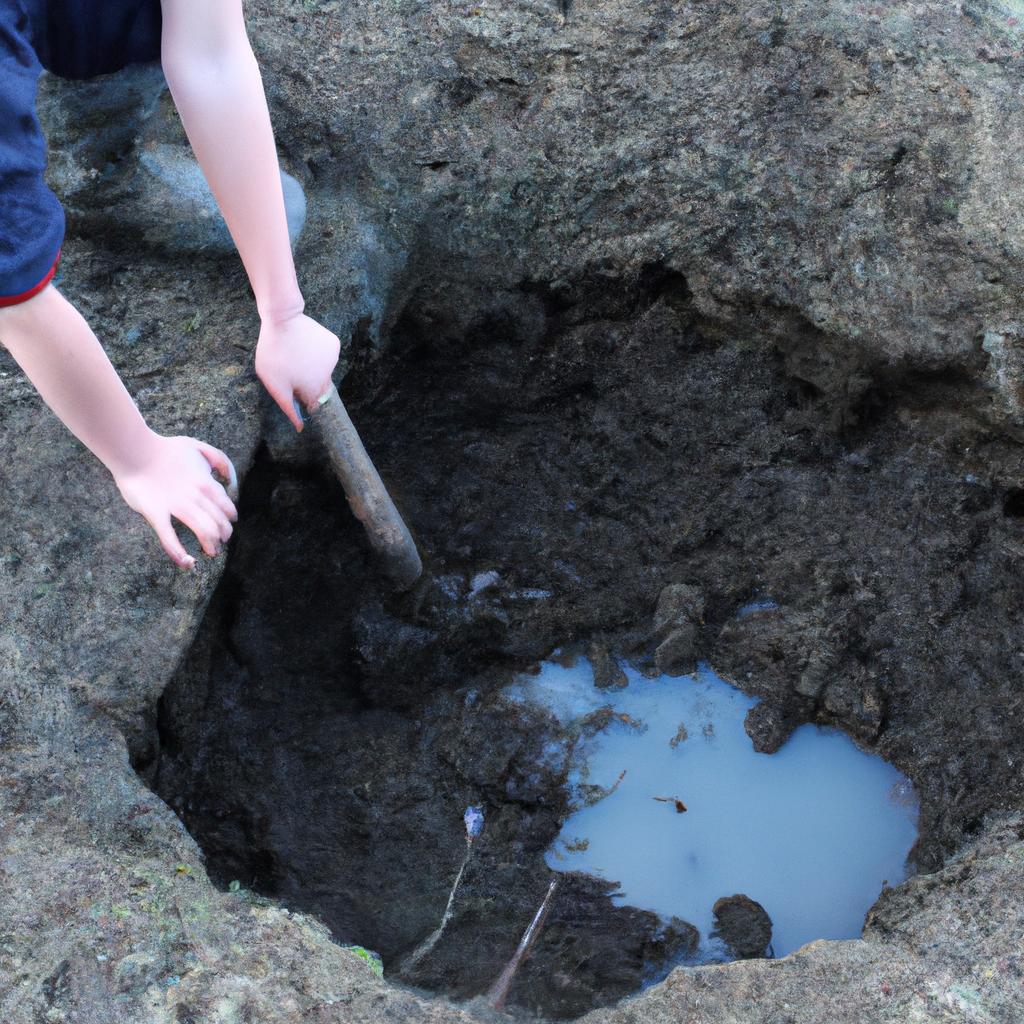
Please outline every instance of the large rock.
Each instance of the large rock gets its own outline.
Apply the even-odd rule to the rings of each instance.
[[[45,79],[41,112],[48,129],[50,181],[63,203],[71,232],[129,238],[173,255],[234,253],[235,246],[215,199],[178,120],[159,63],[131,65],[120,74],[58,86]],[[305,222],[306,204],[302,186],[291,174],[280,172],[291,243],[294,248]]]
[[[163,244],[169,251],[182,253],[210,251],[228,253],[235,251],[234,243],[204,175],[191,152],[183,147],[155,143],[142,150],[139,156],[139,172],[133,191],[133,200],[137,209],[150,220],[144,228],[150,242],[155,245]],[[306,202],[301,185],[291,175],[281,171],[281,182],[290,239],[293,248],[305,224]]]

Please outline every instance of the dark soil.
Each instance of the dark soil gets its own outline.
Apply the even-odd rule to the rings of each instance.
[[[421,545],[427,576],[411,595],[389,594],[325,461],[275,461],[265,447],[245,482],[227,569],[193,649],[160,702],[160,756],[139,769],[200,841],[212,872],[320,914],[339,939],[376,949],[399,980],[465,997],[487,990],[511,955],[548,887],[543,855],[566,813],[564,739],[545,715],[507,706],[497,688],[559,646],[593,644],[649,666],[659,637],[653,625],[658,596],[669,583],[690,583],[706,600],[693,652],[763,702],[750,731],[771,748],[802,720],[835,723],[912,777],[923,802],[916,866],[931,871],[993,810],[1024,805],[1019,615],[1024,589],[1019,452],[958,413],[967,385],[955,380],[892,377],[858,389],[858,405],[837,409],[815,386],[786,374],[782,357],[758,339],[726,338],[691,317],[685,282],[650,267],[629,286],[597,281],[559,290],[531,285],[512,295],[484,296],[456,288],[412,295],[382,359],[357,359],[342,391],[364,440]],[[613,906],[602,884],[571,875],[561,885],[543,937],[512,991],[511,1003],[549,1017],[571,1017],[627,994],[686,954],[694,938],[683,925],[666,933],[652,915]],[[487,813],[445,937],[415,971],[401,975],[401,960],[437,926],[465,848],[462,814],[468,804],[481,804]],[[779,607],[737,617],[740,607],[761,598]],[[835,357],[822,351],[812,375],[820,382]]]

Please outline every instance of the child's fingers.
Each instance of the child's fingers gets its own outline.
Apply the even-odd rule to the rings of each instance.
[[[286,393],[282,390],[275,386],[272,387],[268,386],[267,389],[271,396],[285,414],[296,430],[301,432],[303,424],[300,412],[296,408],[293,401],[293,396],[291,392]]]
[[[201,493],[212,500],[225,515],[230,522],[237,522],[238,518],[237,508],[219,484],[215,482],[212,482],[201,487]]]
[[[298,389],[296,396],[293,400],[297,409],[311,415],[316,413],[322,403],[320,399],[325,399],[333,386],[333,381],[329,375],[318,387],[310,389],[304,386]]]
[[[320,405],[322,400],[325,401],[334,386],[332,377],[328,376],[326,380],[316,392],[317,396],[314,406],[314,411]]]
[[[238,498],[238,483],[237,474],[230,458],[221,450],[204,442],[196,440],[196,445],[210,464],[227,482],[227,493],[233,500]]]
[[[174,528],[169,515],[167,515],[161,519],[150,522],[164,550],[176,564],[183,568],[190,568],[194,566],[196,560],[189,555],[181,543]]]
[[[212,516],[195,503],[172,514],[186,525],[195,534],[204,552],[211,557],[216,555],[220,541],[218,528]]]
[[[226,542],[233,532],[231,524],[223,510],[210,498],[203,494],[199,494],[196,498],[197,503],[214,521],[218,529],[218,537],[221,542]]]
[[[296,387],[296,392],[293,401],[296,408],[300,413],[311,415],[316,413],[327,397],[334,386],[332,376],[328,375],[317,387],[310,387],[304,383]]]

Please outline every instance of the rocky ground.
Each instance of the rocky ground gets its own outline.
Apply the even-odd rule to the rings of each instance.
[[[815,943],[787,959],[677,970],[638,997],[587,1015],[587,1021],[1014,1021],[1024,1000],[1020,947],[1024,845],[1019,628],[1024,491],[1019,467],[1021,287],[1021,10],[1017,3],[594,3],[248,5],[285,169],[304,186],[309,208],[296,252],[308,308],[346,340],[343,393],[423,547],[430,580],[404,599],[383,590],[310,437],[290,435],[251,373],[257,322],[242,270],[217,233],[194,236],[195,203],[176,206],[152,171],[183,141],[167,96],[146,69],[73,87],[47,81],[41,107],[70,228],[58,284],[93,324],[155,429],[198,436],[228,450],[244,479],[243,516],[227,556],[184,575],[0,352],[0,590],[7,619],[0,637],[0,1019],[7,1021],[473,1021],[488,1011],[379,979],[306,909],[342,933],[371,917],[385,951],[397,954],[434,925],[460,854],[461,807],[483,797],[497,834],[530,865],[560,812],[551,788],[524,771],[544,731],[486,717],[501,675],[571,641],[648,660],[674,630],[677,659],[701,657],[763,701],[748,730],[768,750],[804,719],[835,723],[910,774],[923,798],[918,878],[882,895],[860,941]],[[632,984],[597,944],[581,977],[524,976],[518,1006],[570,1015]],[[507,921],[484,951],[500,960],[544,883],[506,869]],[[697,622],[658,616],[659,595],[684,583],[705,601]],[[461,990],[449,977],[403,979],[470,997],[495,965],[479,963]],[[547,954],[561,954],[587,930],[553,915]],[[643,928],[618,920],[634,968],[652,955]],[[606,902],[582,887],[592,935],[609,926]],[[481,917],[481,878],[502,869],[484,856],[466,906]],[[778,606],[741,618],[739,608],[760,598]],[[346,863],[335,863],[341,839],[359,834]]]

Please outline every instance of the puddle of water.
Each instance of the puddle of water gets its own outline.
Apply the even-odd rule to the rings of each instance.
[[[916,838],[917,800],[909,780],[881,758],[864,753],[839,731],[805,724],[773,755],[758,754],[743,729],[744,715],[757,702],[729,685],[703,664],[693,676],[648,679],[624,664],[629,686],[622,690],[598,691],[589,662],[580,657],[572,666],[545,662],[538,675],[521,677],[504,691],[511,699],[543,703],[571,730],[595,711],[611,721],[605,729],[576,743],[569,779],[576,807],[545,858],[552,869],[582,871],[620,883],[615,902],[685,919],[702,932],[696,960],[724,959],[721,944],[709,939],[714,901],[741,892],[763,906],[773,921],[772,951],[779,957],[814,939],[858,937],[865,914],[886,883],[893,886],[907,877],[907,854]]]

